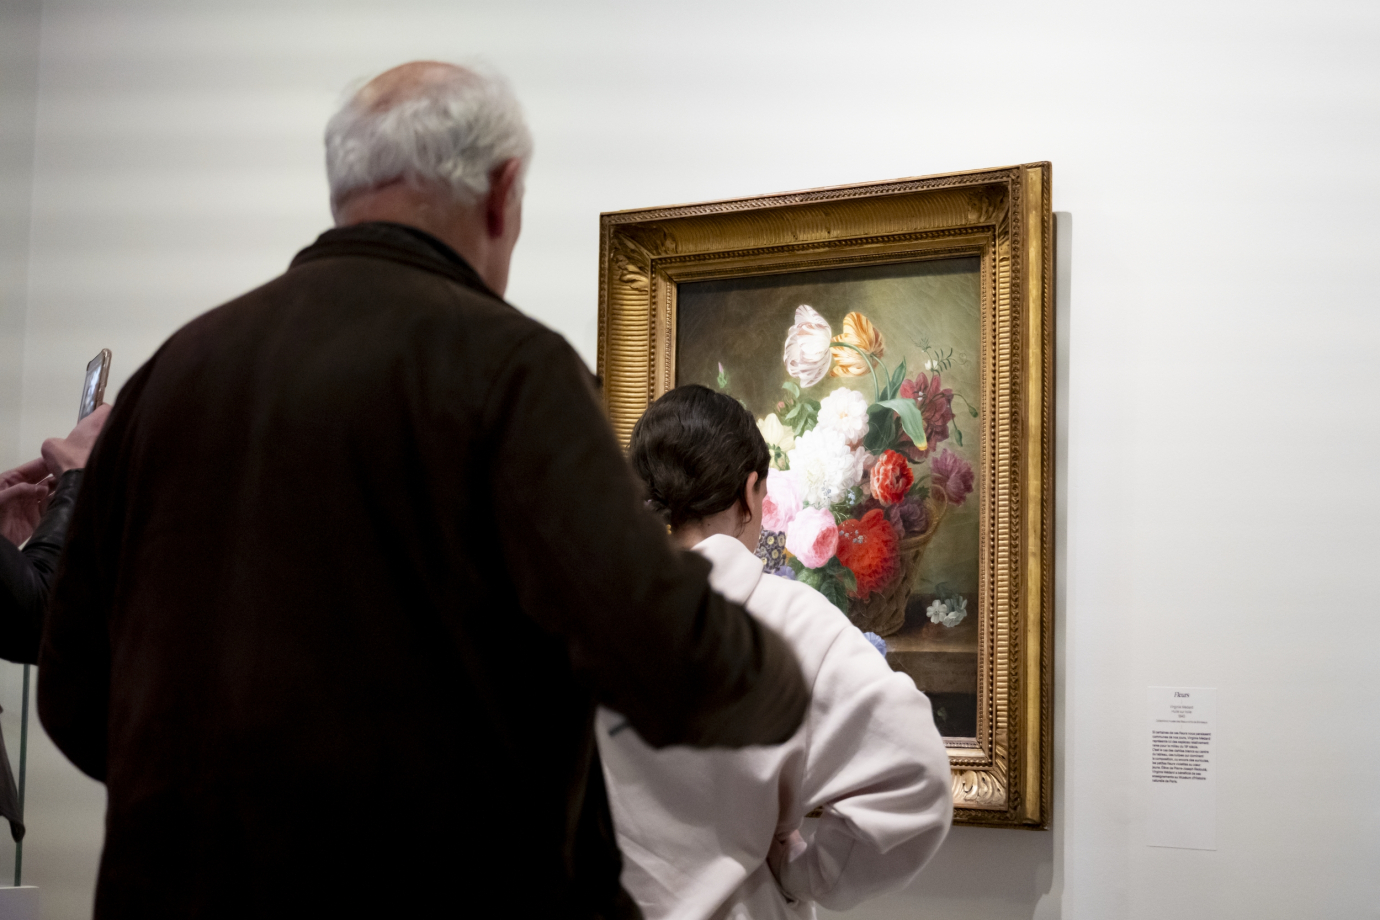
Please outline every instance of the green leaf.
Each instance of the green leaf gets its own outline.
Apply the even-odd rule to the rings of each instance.
[[[829,577],[822,580],[818,589],[826,598],[844,613],[848,613],[848,600],[847,591],[842,582],[835,578]]]
[[[798,385],[793,380],[788,380],[782,384],[782,388],[786,390],[794,396],[798,397],[801,391]]]
[[[874,454],[880,454],[895,445],[899,431],[896,413],[882,404],[875,404],[868,408],[869,420],[869,430],[863,441],[864,448]]]
[[[823,590],[821,586],[826,579],[822,569],[803,568],[797,572],[797,580],[800,582],[818,590]]]
[[[950,423],[955,433],[955,439],[958,446],[963,446],[963,435],[956,423],[956,420],[951,420]]]
[[[801,434],[805,429],[814,427],[818,419],[819,402],[808,398],[802,400],[798,405],[800,412],[799,418],[795,425],[797,435]]]
[[[826,568],[845,588],[846,593],[856,592],[857,588],[856,577],[852,571],[848,568],[836,556],[831,558]]]
[[[799,416],[804,407],[800,404],[796,404],[791,409],[784,417],[784,420],[789,421]]]
[[[923,415],[913,399],[890,399],[877,404],[894,410],[900,421],[901,426],[919,450],[924,450],[928,447],[925,435]]]
[[[904,379],[907,367],[904,357],[893,374],[883,398],[888,399],[895,398],[899,392],[899,386]]]
[[[725,389],[728,387],[729,381],[728,375],[721,368],[717,378],[717,382],[719,389]]]

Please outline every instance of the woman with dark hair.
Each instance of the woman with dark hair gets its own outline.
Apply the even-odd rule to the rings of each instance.
[[[799,731],[784,745],[733,750],[652,749],[615,712],[600,711],[598,737],[618,840],[624,855],[623,885],[649,918],[813,918],[815,903],[839,911],[908,883],[940,846],[952,819],[949,763],[927,699],[906,675],[894,673],[861,632],[818,591],[764,571],[756,555],[770,456],[751,414],[734,399],[694,384],[669,391],[650,406],[631,434],[630,462],[647,487],[648,505],[665,516],[674,542],[701,554],[712,563],[711,585],[783,636],[795,651],[812,694],[811,707]]]

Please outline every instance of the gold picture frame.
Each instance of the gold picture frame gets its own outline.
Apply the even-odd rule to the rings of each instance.
[[[678,288],[687,283],[954,258],[976,259],[980,325],[978,357],[979,391],[972,410],[980,436],[980,461],[972,466],[978,479],[977,702],[974,738],[947,738],[957,824],[1044,828],[1050,817],[1052,747],[1054,262],[1050,163],[1040,163],[694,204],[604,213],[600,218],[598,367],[609,417],[623,444],[649,402],[676,385]]]

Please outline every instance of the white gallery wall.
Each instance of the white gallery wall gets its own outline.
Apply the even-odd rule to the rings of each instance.
[[[320,2],[44,0],[40,30],[14,31],[25,3],[5,0],[0,312],[0,455],[7,467],[73,424],[84,363],[102,347],[113,349],[112,394],[170,333],[193,316],[275,275],[329,223],[319,136],[349,82],[410,58],[485,59],[507,74],[524,100],[537,144],[509,299],[595,354],[598,212],[1051,159],[1060,221],[1062,381],[1055,822],[1050,833],[959,829],[913,887],[853,912],[867,918],[1352,918],[1380,912],[1380,743],[1375,735],[1380,649],[1379,298],[1373,276],[1380,245],[1380,6],[1371,1],[1086,3],[793,2]],[[1147,685],[1217,686],[1220,750],[1215,852],[1146,847]],[[67,765],[41,734],[31,743],[24,881],[41,886],[46,919],[88,916],[101,836],[104,790]],[[17,669],[0,672],[6,739],[16,751]],[[380,841],[360,822],[360,867]]]

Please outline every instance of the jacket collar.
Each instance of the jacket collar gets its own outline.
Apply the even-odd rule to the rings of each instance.
[[[475,270],[453,249],[435,236],[413,227],[389,222],[371,222],[327,230],[311,245],[299,252],[292,262],[291,267],[319,259],[346,256],[360,256],[378,258],[405,264],[446,276],[465,286],[497,298],[502,299],[486,285]]]
[[[744,605],[755,589],[763,574],[763,562],[736,538],[723,534],[716,534],[700,542],[693,549],[712,563],[712,571],[709,579],[712,588],[732,602]]]

